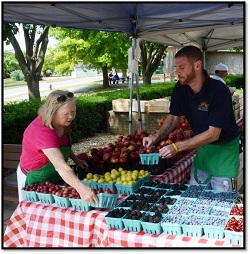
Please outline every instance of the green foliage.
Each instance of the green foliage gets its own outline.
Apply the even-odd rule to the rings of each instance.
[[[243,75],[244,74],[239,74],[235,75],[229,74],[231,75],[226,76],[225,81],[228,86],[232,87],[236,87],[237,89],[244,88],[245,86],[245,79]]]
[[[10,73],[16,70],[20,70],[20,67],[17,60],[16,61],[15,54],[13,52],[9,51],[4,51],[4,57],[3,66],[4,74],[4,78],[8,78],[10,77]]]
[[[73,143],[78,142],[81,138],[93,136],[95,133],[99,133],[107,131],[107,111],[112,110],[112,100],[120,98],[130,98],[130,89],[128,88],[112,91],[108,91],[88,94],[84,93],[76,98],[76,109],[77,107],[76,117],[72,123],[72,127],[73,131],[72,135]],[[11,103],[4,105],[3,126],[3,143],[17,144],[21,144],[23,132],[29,124],[37,115],[37,111],[40,106],[43,103],[38,100],[32,101],[24,101],[20,103]],[[140,86],[140,100],[149,100],[171,96],[176,81],[172,82],[168,82],[156,83],[149,85]],[[234,75],[236,76],[229,79],[234,85],[242,82],[242,75]],[[136,89],[134,86],[133,93],[133,99],[137,99]]]
[[[45,57],[45,64],[48,68],[52,63],[55,67],[55,71],[65,74],[73,70],[76,64],[80,62],[85,66],[88,66],[89,69],[100,69],[106,66],[110,69],[114,66],[116,69],[127,70],[127,63],[128,49],[131,45],[131,40],[126,34],[91,30],[82,30],[63,28],[52,28],[49,35],[53,36],[60,41],[55,49],[51,49],[49,54]]]
[[[12,80],[21,81],[25,80],[24,76],[21,70],[16,70],[12,72],[11,71],[10,77]]]

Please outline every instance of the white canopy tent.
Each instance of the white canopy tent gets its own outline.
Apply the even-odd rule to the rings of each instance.
[[[92,3],[84,2],[54,2],[2,2],[3,22],[14,23],[23,23],[65,27],[68,28],[87,29],[114,32],[121,32],[129,34],[134,38],[133,43],[133,55],[135,50],[138,38],[144,40],[166,45],[181,47],[181,46],[194,45],[205,51],[231,48],[233,47],[244,46],[244,26],[245,2],[194,2],[190,3],[186,2],[158,2],[152,3],[144,2],[96,2]],[[132,119],[132,94],[134,79],[134,75],[136,80],[137,97],[139,116],[139,127],[142,128],[141,120],[140,103],[138,80],[138,75],[135,73],[130,80],[130,87],[131,91],[130,96],[131,100],[129,118],[129,132],[131,131]]]

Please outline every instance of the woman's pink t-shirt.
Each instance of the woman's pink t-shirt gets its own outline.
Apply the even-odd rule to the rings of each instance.
[[[23,136],[22,147],[22,153],[20,159],[20,163],[21,169],[36,170],[42,167],[49,162],[49,160],[46,155],[42,152],[43,149],[52,148],[59,148],[69,146],[70,142],[67,134],[65,133],[63,137],[58,137],[55,131],[49,128],[42,125],[42,120],[40,116],[36,117],[29,125],[24,132]],[[71,132],[71,127],[66,128]]]

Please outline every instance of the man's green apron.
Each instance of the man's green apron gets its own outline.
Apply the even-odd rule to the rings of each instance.
[[[31,170],[33,171],[25,170],[27,173],[27,175],[25,185],[25,186],[29,185],[33,183],[42,183],[48,181],[52,183],[58,184],[62,184],[64,182],[60,175],[59,174],[55,169],[52,163],[50,162],[48,162],[48,163],[39,169],[37,170]],[[70,142],[69,146],[64,147],[60,148],[60,150],[64,157],[66,163],[68,160],[72,144],[71,140],[71,136],[66,127],[65,130],[65,131],[69,138]]]
[[[212,176],[226,178],[233,178],[238,175],[239,159],[239,136],[233,140],[229,142],[225,142],[214,144],[208,144],[197,149],[197,153],[194,159],[194,177],[197,183],[199,183],[197,175],[197,169],[201,170],[208,174],[208,175],[204,183],[208,183]]]

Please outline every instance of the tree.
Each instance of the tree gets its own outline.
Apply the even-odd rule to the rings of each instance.
[[[3,64],[4,74],[4,78],[8,78],[10,77],[10,73],[16,70],[20,70],[20,67],[17,60],[16,61],[15,54],[13,52],[9,51],[4,51],[4,59]]]
[[[72,71],[77,63],[81,62],[86,67],[90,69],[102,69],[103,77],[103,88],[109,87],[108,76],[108,70],[114,67],[119,70],[126,71],[128,63],[127,64],[128,49],[131,45],[131,38],[127,35],[123,33],[114,33],[101,31],[85,30],[62,28],[55,28],[50,31],[50,36],[53,36],[60,41],[56,49],[53,50],[53,55],[55,67],[55,71],[59,71],[62,73],[67,73]]]
[[[146,84],[151,84],[151,79],[153,74],[157,68],[159,66],[166,55],[165,49],[166,50],[168,46],[166,45],[162,45],[150,42],[145,41],[141,41],[139,45],[140,45],[141,53],[141,61],[142,71],[143,83]]]
[[[14,35],[20,30],[16,24],[4,23],[4,36],[3,40],[5,41],[7,45],[11,43],[14,49],[15,53],[15,57],[17,60],[23,73],[28,86],[29,101],[37,98],[40,99],[39,81],[48,43],[48,38],[49,26],[43,26],[28,24],[22,24],[26,49],[26,53],[23,53],[17,40]],[[36,40],[36,35],[38,37]]]

